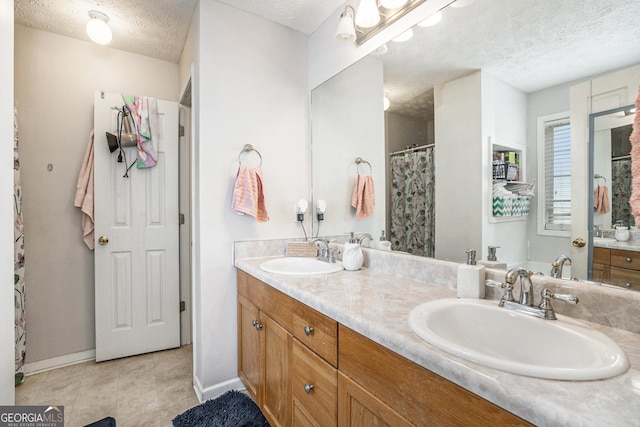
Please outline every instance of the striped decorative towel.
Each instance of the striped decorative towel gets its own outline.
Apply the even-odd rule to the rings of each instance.
[[[234,188],[232,205],[232,209],[241,215],[249,215],[255,217],[258,222],[267,222],[269,218],[266,208],[263,191],[263,181],[261,167],[250,168],[244,165],[240,165],[238,171]]]
[[[375,210],[375,200],[373,179],[372,176],[366,176],[358,175],[357,178],[352,195],[352,205],[356,210],[356,218],[363,219],[373,214]]]

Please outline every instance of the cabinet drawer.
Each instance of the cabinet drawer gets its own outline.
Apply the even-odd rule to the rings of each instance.
[[[315,421],[314,425],[325,426],[335,426],[337,421],[337,370],[298,341],[294,339],[293,348],[293,370],[292,385],[294,424],[311,424],[309,420]],[[296,422],[298,418],[300,423]]]
[[[635,270],[631,270],[623,268],[611,267],[610,270],[610,284],[622,287],[628,289],[636,290],[640,290],[640,272]]]
[[[337,322],[309,307],[301,303],[296,303],[293,315],[293,335],[332,365],[337,368]]]
[[[605,265],[609,265],[611,261],[610,260],[611,250],[608,248],[594,247],[593,250],[593,263],[603,264]]]
[[[639,252],[611,249],[611,266],[620,267],[625,269],[640,270],[640,252]]]

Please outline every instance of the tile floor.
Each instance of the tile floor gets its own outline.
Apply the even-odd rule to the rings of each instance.
[[[16,387],[16,405],[64,405],[65,417],[65,427],[81,427],[108,416],[115,417],[118,427],[134,426],[155,427],[172,426],[172,418],[199,403],[192,386],[192,346],[185,346],[180,348],[99,363],[87,362],[28,376],[23,384]]]

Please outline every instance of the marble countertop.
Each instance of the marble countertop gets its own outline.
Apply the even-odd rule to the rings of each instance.
[[[613,242],[609,242],[597,241],[594,238],[594,247],[600,247],[605,248],[627,250],[640,252],[640,241],[632,240],[624,242],[617,241]]]
[[[416,336],[408,325],[408,313],[418,305],[435,299],[456,297],[456,291],[440,286],[383,273],[364,268],[356,272],[345,271],[333,274],[301,277],[272,274],[260,270],[259,265],[268,258],[236,259],[236,267],[412,361],[536,425],[543,426],[640,426],[640,335],[594,323],[584,322],[607,335],[619,344],[630,360],[631,367],[626,373],[610,379],[595,381],[565,381],[547,380],[516,375],[489,368],[455,357],[428,344]]]

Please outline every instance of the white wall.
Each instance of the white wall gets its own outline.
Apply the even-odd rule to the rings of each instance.
[[[13,235],[13,155],[13,81],[14,71],[13,67],[14,59],[14,19],[13,2],[7,1],[0,1],[0,56],[2,63],[0,67],[0,120],[0,141],[2,141],[0,155],[3,165],[0,169],[0,191],[3,201],[0,205],[0,235],[5,237],[0,242],[0,274],[3,284],[0,288],[0,405],[14,405],[15,401],[14,375],[15,371],[14,358],[15,341],[13,291],[13,280],[14,250],[12,240],[8,237]]]
[[[500,261],[511,263],[527,261],[527,242],[525,237],[527,230],[527,222],[532,220],[529,215],[512,221],[506,221],[492,218],[492,167],[491,158],[492,154],[489,150],[489,140],[509,146],[521,146],[526,147],[526,95],[492,76],[486,72],[482,72],[482,105],[483,149],[481,163],[485,172],[482,181],[483,228],[482,247],[477,249],[479,258],[486,259],[488,255],[487,246],[499,246],[498,253]],[[529,181],[527,169],[525,179]],[[525,157],[529,154],[527,149]]]
[[[385,227],[385,135],[383,101],[383,74],[382,63],[374,58],[366,57],[314,90],[312,96],[312,144],[314,177],[313,182],[313,201],[323,200],[327,201],[327,212],[319,230],[320,236],[337,235],[352,231],[358,233],[369,233],[373,236],[378,236]],[[376,206],[375,215],[364,219],[355,219],[355,210],[351,205],[351,196],[358,172],[358,167],[354,161],[358,156],[371,163],[371,173],[369,166],[365,164],[359,165],[360,174],[367,175],[372,174],[374,183]],[[315,209],[311,209],[312,215],[315,221]],[[314,233],[317,227],[315,223]]]
[[[194,251],[200,257],[195,259],[194,323],[194,337],[198,347],[194,374],[198,391],[205,398],[210,398],[240,384],[237,378],[236,273],[232,263],[232,245],[235,240],[261,239],[303,236],[299,225],[293,221],[292,212],[295,200],[309,197],[309,154],[307,38],[300,33],[214,1],[199,2],[198,64],[196,81],[199,94],[196,106],[196,125],[194,223],[195,234]],[[258,224],[252,217],[236,215],[230,208],[239,151],[249,142],[262,154],[265,198],[271,221]]]
[[[20,148],[24,211],[26,264],[27,356],[28,363],[95,349],[94,314],[94,275],[93,252],[89,251],[82,240],[80,210],[73,206],[77,177],[93,124],[93,100],[95,91],[138,94],[174,101],[178,100],[178,66],[174,64],[42,31],[15,26],[15,96],[19,106]],[[96,149],[106,149],[104,138],[96,136]],[[47,171],[47,164],[54,166],[52,172]]]
[[[481,72],[475,72],[464,77],[438,86],[434,88],[435,132],[435,179],[436,183],[435,202],[436,209],[435,228],[436,237],[435,246],[435,258],[463,263],[466,259],[465,249],[473,248],[479,252],[482,245],[483,196],[482,183],[488,180],[483,171],[482,111],[482,99]]]

